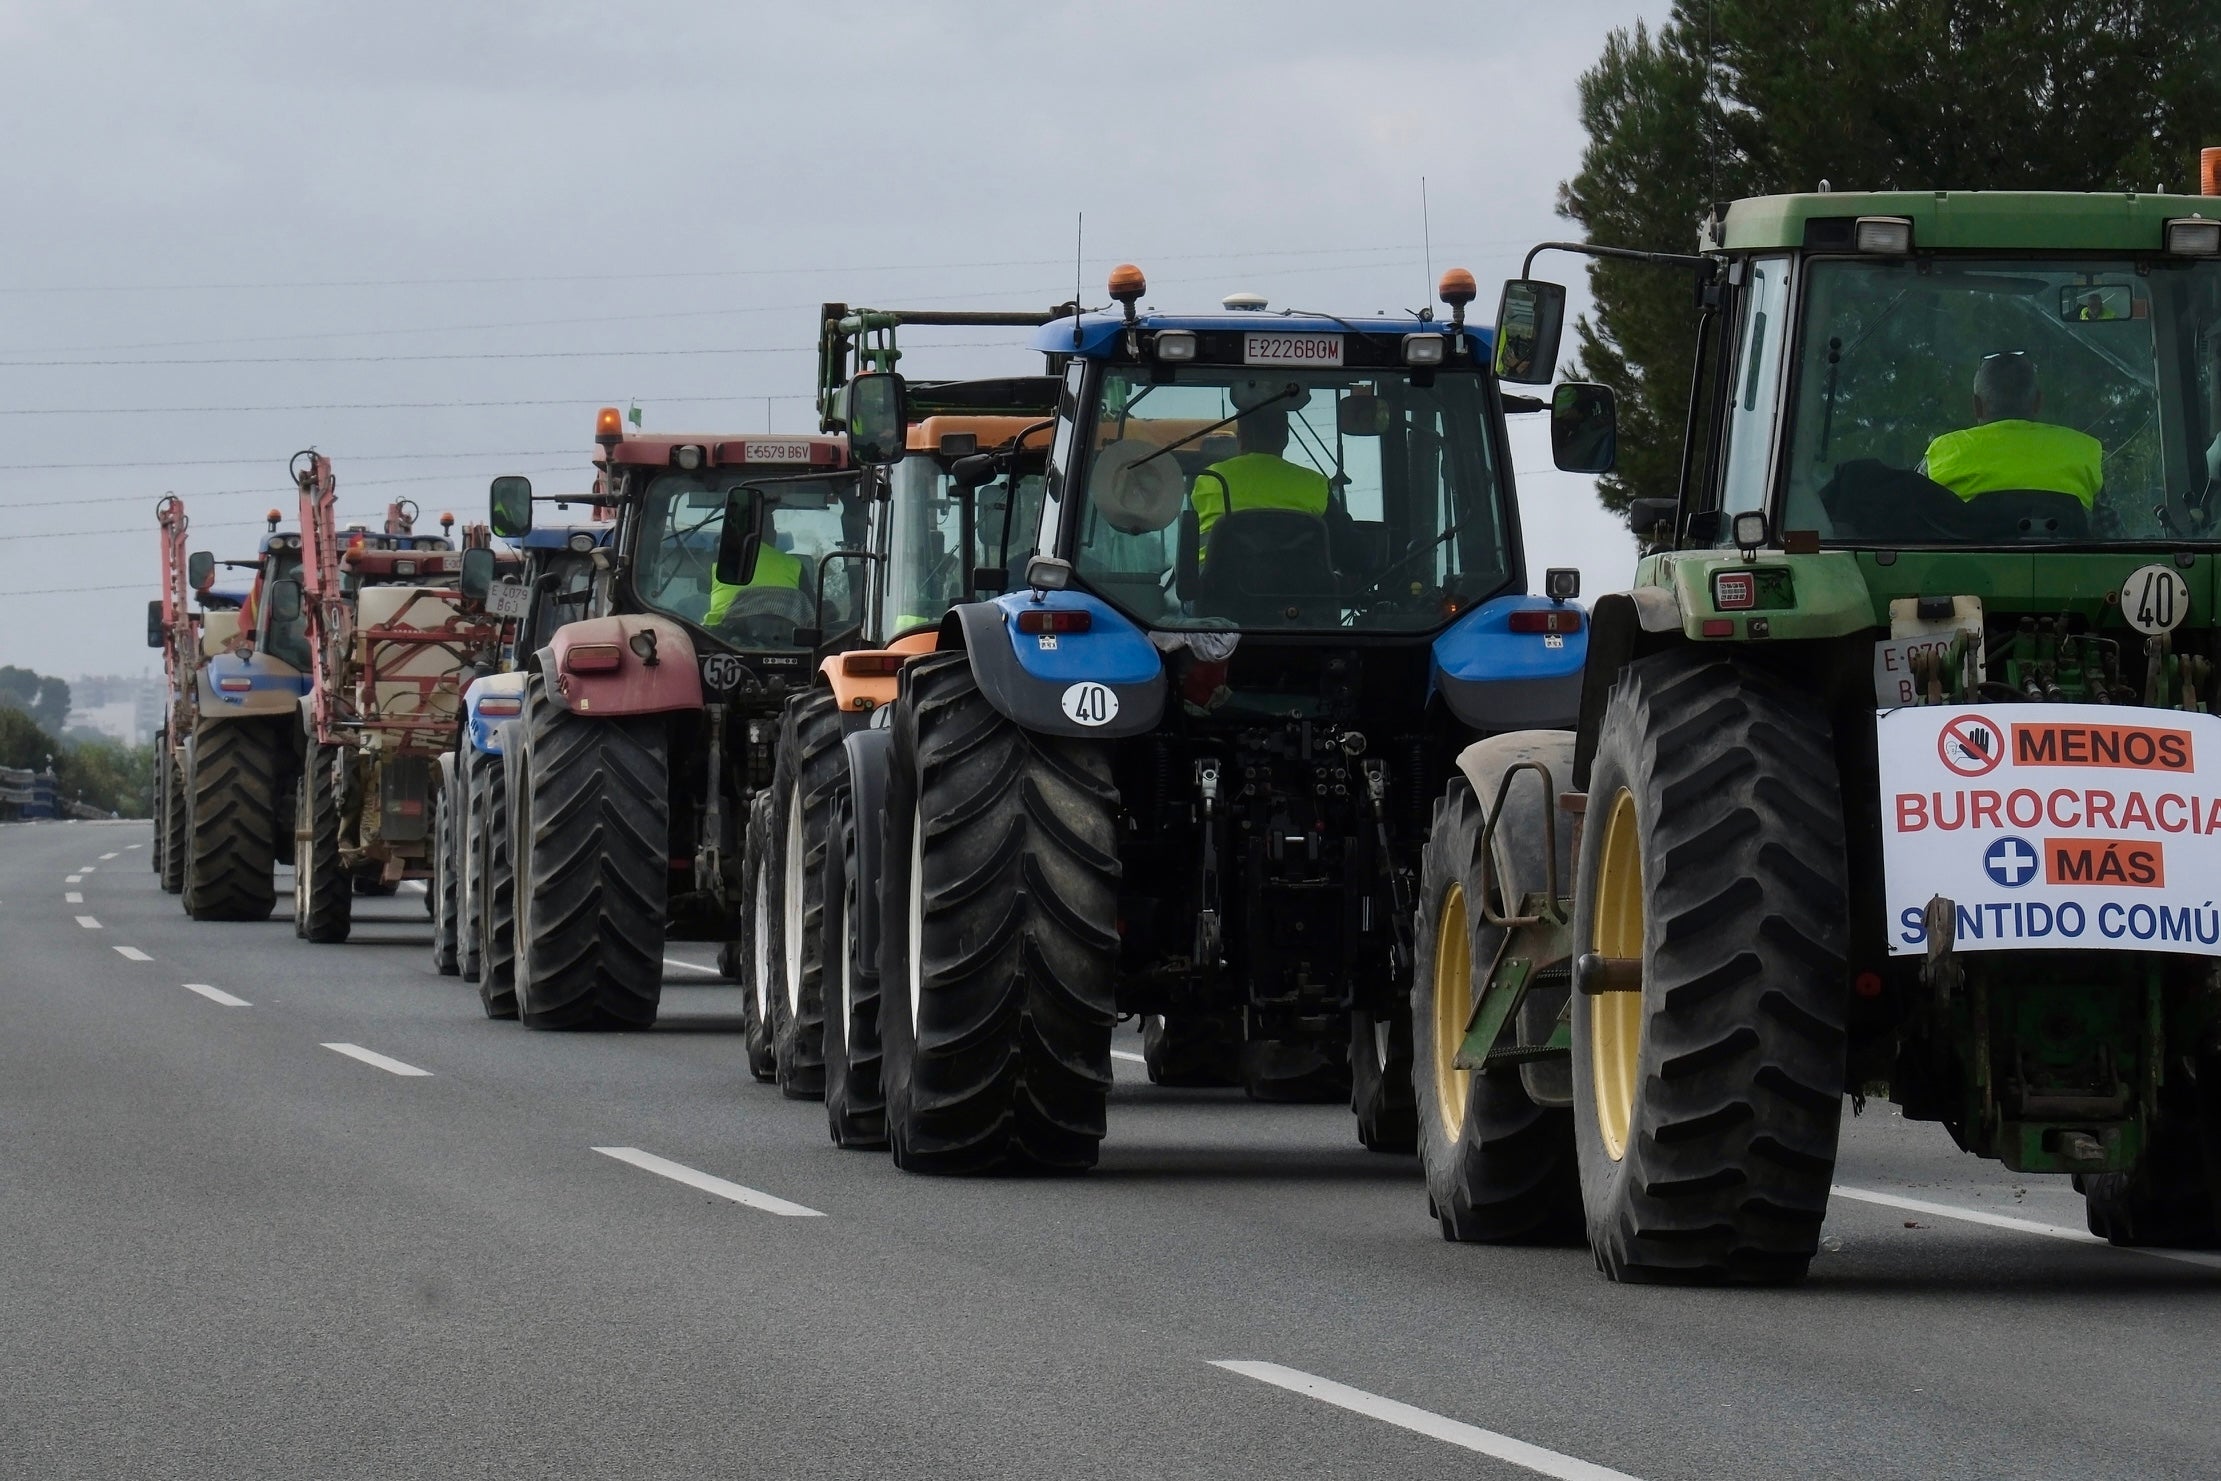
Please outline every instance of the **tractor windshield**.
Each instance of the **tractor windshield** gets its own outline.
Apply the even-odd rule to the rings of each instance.
[[[1164,368],[1106,369],[1087,446],[1075,568],[1089,586],[1150,626],[1293,630],[1426,631],[1503,588],[1513,569],[1494,440],[1478,373],[1387,370],[1287,370],[1196,366],[1162,379]]]
[[[740,648],[794,647],[797,629],[814,626],[831,633],[858,621],[866,575],[858,562],[825,559],[832,551],[863,548],[867,513],[852,474],[792,480],[773,473],[725,469],[653,474],[641,503],[632,577],[636,594],[649,608],[677,617]],[[744,491],[753,485],[773,496],[752,583],[734,587],[716,579],[715,567],[731,495],[741,492],[740,509],[748,507]],[[815,606],[822,587],[822,622]]]
[[[911,453],[894,469],[886,637],[937,624],[950,607],[965,596],[969,567],[1005,567],[1013,558],[1022,562],[1031,547],[1042,499],[1042,477],[1037,473],[1020,474],[1015,483],[1016,518],[1011,517],[1012,490],[1008,479],[988,483],[974,492],[974,549],[968,556],[962,549],[963,500],[939,457],[929,453]]]
[[[305,673],[312,666],[305,611],[298,610],[290,617],[278,617],[268,601],[258,601],[258,618],[262,626],[257,645],[259,651]],[[269,582],[301,579],[302,557],[298,550],[268,552],[266,558],[268,578],[258,585],[266,592]]]
[[[1783,530],[1816,530],[1824,541],[1889,545],[2128,543],[2221,538],[2211,491],[2221,462],[2221,263],[2156,260],[1955,258],[1920,261],[1814,260],[1801,266],[1808,275],[1779,475],[1786,488]],[[1783,339],[1795,263],[1787,257],[1752,262],[1730,391],[1726,508],[1762,508],[1767,484],[1765,442],[1781,370],[1767,346]]]

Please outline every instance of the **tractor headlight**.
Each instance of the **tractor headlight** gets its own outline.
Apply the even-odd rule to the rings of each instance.
[[[2221,256],[2221,220],[2193,217],[2170,220],[2165,225],[2165,249],[2168,254],[2182,256]]]
[[[1170,363],[1193,362],[1198,356],[1198,342],[1196,334],[1188,330],[1163,330],[1156,334],[1154,340],[1154,353],[1158,360]]]
[[[1402,359],[1406,365],[1418,367],[1440,366],[1446,358],[1447,339],[1439,334],[1420,332],[1407,334],[1402,339]]]
[[[1908,218],[1882,217],[1861,217],[1856,219],[1854,229],[1854,249],[1861,253],[1904,255],[1910,252],[1912,244],[1912,221]]]

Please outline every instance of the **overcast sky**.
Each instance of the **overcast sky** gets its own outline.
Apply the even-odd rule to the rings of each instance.
[[[1045,306],[1073,293],[1076,219],[1085,212],[1080,291],[1093,304],[1113,263],[1140,262],[1157,308],[1207,308],[1233,290],[1329,312],[1416,309],[1432,295],[1422,243],[1421,176],[1427,180],[1434,268],[1469,265],[1488,305],[1531,241],[1569,233],[1552,205],[1581,148],[1574,85],[1613,27],[1658,17],[1663,3],[1120,3],[576,4],[0,3],[0,199],[0,417],[11,434],[0,457],[0,660],[67,676],[158,668],[144,644],[144,603],[158,583],[153,501],[166,490],[185,496],[199,547],[243,552],[272,504],[294,509],[284,464],[308,445],[333,455],[345,517],[374,517],[392,497],[475,515],[492,474],[524,470],[546,491],[585,481],[594,408],[637,398],[652,430],[807,429],[816,304]],[[1546,430],[1531,416],[1512,431],[1532,569],[1578,564],[1588,594],[1626,585],[1633,546],[1582,479],[1549,471]],[[1006,372],[1038,363],[981,330],[908,335],[906,369],[923,376]]]

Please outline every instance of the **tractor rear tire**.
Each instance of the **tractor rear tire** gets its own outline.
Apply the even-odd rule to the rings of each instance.
[[[477,754],[472,757],[471,784],[476,790],[471,813],[476,822],[472,866],[478,871],[472,893],[478,941],[478,990],[486,1016],[499,1021],[518,1017],[516,985],[516,877],[513,864],[515,842],[509,802],[515,773],[506,756]],[[513,743],[517,732],[512,728],[507,734]]]
[[[459,915],[460,911],[459,870],[456,863],[456,835],[460,819],[457,795],[459,779],[452,778],[440,789],[433,833],[432,878],[428,881],[426,895],[433,908],[432,960],[435,973],[445,976],[460,975]]]
[[[562,709],[535,683],[527,703],[519,793],[512,798],[520,856],[517,861],[516,990],[521,1021],[537,1029],[647,1029],[655,1020],[660,998],[669,888],[668,734],[662,716],[598,719]]]
[[[868,884],[860,878],[857,822],[853,795],[844,789],[836,800],[834,878],[827,894],[828,946],[835,954],[827,975],[825,1024],[825,1101],[829,1134],[836,1145],[848,1148],[884,1148],[887,1144],[879,1020],[880,987],[877,961],[866,959],[859,949],[862,910],[872,901]],[[877,815],[862,826],[879,826]]]
[[[1360,1143],[1368,1150],[1387,1155],[1413,1155],[1418,1147],[1417,1115],[1412,1076],[1412,1038],[1405,1012],[1400,1009],[1383,1018],[1365,1010],[1352,1011],[1348,1057],[1351,1080],[1350,1105],[1356,1117]]]
[[[775,987],[770,969],[773,907],[771,892],[771,798],[768,791],[756,794],[750,805],[743,849],[743,934],[738,953],[744,997],[745,1053],[750,1076],[759,1083],[771,1083],[777,1078],[771,1014]]]
[[[485,825],[483,793],[478,773],[482,760],[498,761],[465,746],[456,775],[456,794],[460,801],[450,854],[460,875],[456,924],[458,973],[466,982],[476,985],[482,976],[482,914],[484,907],[484,870],[480,842]]]
[[[347,940],[351,932],[353,882],[340,866],[340,806],[332,770],[337,748],[311,744],[307,749],[302,778],[297,789],[295,853],[295,934],[314,943],[335,943]]]
[[[1581,1238],[1583,1224],[1572,1112],[1536,1102],[1517,1067],[1486,1071],[1460,1070],[1453,1063],[1506,930],[1490,923],[1480,905],[1485,885],[1480,848],[1489,807],[1503,773],[1520,761],[1540,761],[1560,786],[1571,781],[1572,735],[1554,732],[1517,732],[1489,739],[1475,759],[1488,795],[1483,799],[1463,771],[1452,777],[1437,803],[1422,860],[1411,1005],[1419,1145],[1431,1207],[1446,1241],[1567,1243]],[[1513,906],[1525,892],[1547,890],[1545,848],[1554,832],[1562,870],[1571,859],[1570,821],[1532,780],[1515,781],[1494,841],[1495,878]],[[1544,1015],[1553,1021],[1562,993]]]
[[[882,894],[881,1019],[889,1141],[895,1163],[912,1172],[963,1173],[1006,1168],[1075,1171],[1094,1165],[1105,1129],[1115,1008],[1113,980],[1118,950],[1118,796],[1105,746],[1027,732],[994,710],[980,693],[963,651],[916,659],[905,672],[894,718]]]
[[[182,760],[177,750],[166,746],[163,757],[158,763],[165,779],[161,800],[161,810],[156,820],[157,842],[160,859],[160,886],[166,893],[182,893],[188,854],[187,829],[190,813]]]
[[[1737,659],[1684,650],[1638,659],[1618,676],[1597,732],[1575,894],[1572,951],[1640,962],[1640,990],[1571,995],[1576,1142],[1589,1240],[1600,1270],[1616,1282],[1782,1284],[1802,1279],[1816,1251],[1836,1160],[1846,1073],[1848,889],[1841,790],[1827,714],[1811,696]]]
[[[771,818],[774,829],[774,941],[771,956],[784,991],[771,1002],[778,1083],[786,1099],[821,1100],[824,1094],[825,963],[835,959],[839,943],[828,938],[828,883],[834,843],[830,826],[837,795],[847,784],[839,702],[829,690],[816,689],[788,703],[784,712],[774,774]]]
[[[1169,1087],[1208,1088],[1234,1087],[1241,1083],[1242,1020],[1239,1011],[1227,1013],[1151,1014],[1142,1023],[1142,1052],[1146,1073],[1151,1084]]]
[[[187,914],[199,921],[247,921],[268,919],[275,901],[274,876],[276,840],[280,825],[274,811],[279,785],[281,732],[274,723],[236,720],[197,723],[185,763],[181,802],[187,814],[182,891]]]
[[[2200,1056],[2192,1078],[2171,1066],[2145,1153],[2133,1170],[2124,1174],[2099,1174],[2076,1179],[2085,1194],[2088,1230],[2116,1245],[2206,1249],[2221,1247],[2221,1056]]]

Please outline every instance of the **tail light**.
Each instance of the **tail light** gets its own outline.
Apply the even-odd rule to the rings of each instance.
[[[245,693],[251,691],[254,684],[250,676],[224,676],[216,679],[216,687],[223,693]]]
[[[1509,630],[1515,633],[1574,633],[1582,630],[1583,614],[1578,608],[1517,609],[1509,615]]]
[[[522,699],[515,696],[483,698],[477,705],[477,713],[484,718],[510,718],[522,713]]]
[[[906,659],[906,655],[889,652],[861,652],[844,655],[842,659],[842,672],[848,677],[890,677],[899,673]]]
[[[1021,612],[1016,619],[1017,631],[1027,634],[1083,633],[1091,630],[1092,614],[1086,610],[1035,608]]]
[[[563,672],[574,674],[605,673],[618,669],[622,661],[622,648],[615,643],[576,644],[566,651],[560,665]]]

